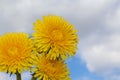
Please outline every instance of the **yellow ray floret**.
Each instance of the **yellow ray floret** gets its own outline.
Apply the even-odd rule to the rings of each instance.
[[[74,30],[74,26],[69,23],[62,18],[63,17],[57,16],[48,15],[43,17],[43,21],[39,20],[37,20],[34,24],[34,28],[32,28],[36,31],[33,34],[35,45],[35,46],[39,52],[43,52],[47,53],[47,58],[56,60],[54,59],[61,57],[62,59],[66,59],[68,57],[66,56],[71,56],[75,54],[77,49],[78,38],[76,32],[76,30]]]
[[[29,38],[28,34],[22,33],[7,33],[2,36],[0,36],[0,71],[6,72],[15,73],[18,71],[20,73],[24,70],[26,70],[33,65],[33,58],[34,60],[33,56],[34,57],[32,53],[33,43],[32,45],[32,40],[30,39]]]
[[[69,76],[69,71],[66,65],[63,61],[59,60],[51,60],[47,59],[43,56],[40,56],[37,62],[38,62],[36,68],[35,70],[34,68],[35,75],[34,73],[34,77],[38,78],[38,80],[71,80]]]

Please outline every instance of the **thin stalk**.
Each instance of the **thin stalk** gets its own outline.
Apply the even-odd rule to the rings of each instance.
[[[21,80],[21,75],[17,70],[16,75],[16,80]]]
[[[33,76],[31,80],[36,80],[38,79],[34,77]]]

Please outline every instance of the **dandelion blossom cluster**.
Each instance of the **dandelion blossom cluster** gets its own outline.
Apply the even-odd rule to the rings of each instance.
[[[1,36],[0,37],[0,71],[6,72],[13,73],[19,72],[20,74],[23,70],[27,70],[29,66],[30,68],[33,64],[32,55],[33,57],[32,52],[33,44],[31,39],[29,39],[29,36],[27,34],[23,33],[19,33],[15,32],[17,33],[7,33]]]
[[[34,77],[38,77],[38,80],[70,80],[69,73],[69,71],[65,63],[61,60],[50,60],[45,58],[47,57],[43,56],[40,56],[38,60],[36,61],[38,61],[36,69],[33,71],[35,72]]]
[[[76,32],[77,32],[74,28],[74,26],[61,17],[59,16],[49,15],[43,17],[43,20],[37,20],[34,24],[34,29],[33,27],[34,32],[33,32],[32,36],[29,37],[29,35],[25,33],[21,32],[16,32],[6,33],[0,36],[0,71],[3,72],[13,74],[15,74],[17,80],[21,80],[21,73],[25,71],[26,70],[30,70],[32,75],[32,79],[30,80],[71,80],[70,75],[70,73],[65,62],[67,59],[75,54],[77,49],[78,37]]]
[[[76,32],[76,29],[75,31],[74,26],[69,23],[61,17],[60,16],[56,16],[48,15],[43,17],[43,21],[39,20],[37,20],[34,24],[34,28],[32,28],[36,31],[33,34],[34,41],[35,43],[35,47],[37,48],[38,52],[42,52],[46,53],[46,57],[52,60],[53,58],[54,60],[60,57],[63,59],[65,59],[69,56],[71,56],[75,54],[77,49],[77,45],[78,39]]]

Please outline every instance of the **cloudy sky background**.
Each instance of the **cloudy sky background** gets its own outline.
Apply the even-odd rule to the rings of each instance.
[[[72,80],[120,80],[120,0],[33,0],[0,0],[0,35],[4,34],[6,32],[20,31],[30,33],[32,33],[33,22],[38,19],[41,19],[43,15],[53,14],[58,15],[63,17],[75,26],[75,27],[78,31],[78,34],[80,39],[79,46],[78,44],[79,49],[77,53],[73,58],[68,60],[67,62],[70,69],[71,73]],[[0,80],[15,80],[15,75],[8,77],[10,76],[3,73],[0,73]],[[30,80],[30,73],[26,72],[22,74],[23,80]]]

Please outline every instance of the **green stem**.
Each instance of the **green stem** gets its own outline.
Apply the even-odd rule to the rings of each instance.
[[[21,80],[21,75],[17,70],[16,74],[16,78],[17,76],[16,80]]]
[[[31,80],[36,80],[38,79],[34,77],[33,76]]]

